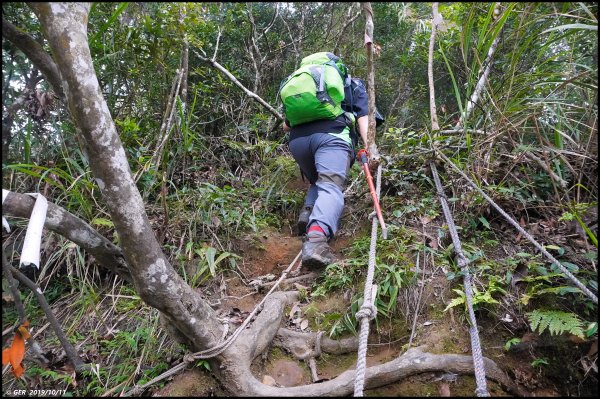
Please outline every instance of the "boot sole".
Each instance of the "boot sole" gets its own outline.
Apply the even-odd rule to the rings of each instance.
[[[299,221],[297,225],[298,231],[298,235],[301,236],[305,234],[306,234],[306,229],[308,222],[300,221]]]
[[[302,259],[302,265],[306,267],[311,270],[318,271],[324,270],[328,265],[336,262],[338,260],[334,259],[330,259],[332,260],[320,258],[310,257],[311,258]]]

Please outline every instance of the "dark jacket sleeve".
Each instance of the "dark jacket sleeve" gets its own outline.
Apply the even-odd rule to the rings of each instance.
[[[351,85],[345,88],[345,97],[343,107],[345,111],[349,111],[354,113],[357,118],[368,115],[368,97],[366,89],[361,79],[353,78],[352,79]],[[352,99],[352,109],[350,109],[351,105],[350,102]]]

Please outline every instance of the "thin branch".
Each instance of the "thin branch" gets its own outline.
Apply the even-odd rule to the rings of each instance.
[[[272,27],[273,26],[276,19],[279,14],[279,3],[275,3],[275,12],[270,22],[266,28],[264,28],[263,33],[258,37],[257,41],[259,41],[261,40],[263,36],[265,36]]]
[[[76,350],[68,340],[66,336],[62,330],[60,325],[49,306],[41,290],[37,285],[24,275],[20,271],[9,265],[8,268],[17,280],[29,288],[35,295],[50,324],[58,338],[67,356],[75,368],[76,371],[81,371],[86,368],[86,365],[78,355]]]
[[[493,55],[500,40],[500,33],[494,39],[488,51],[488,54],[482,66],[485,65],[485,68],[478,81],[474,91],[467,105],[464,115],[461,115],[459,121],[455,127],[455,129],[459,128],[470,115],[475,106],[488,79],[491,68]],[[494,18],[498,19],[501,2],[497,2],[494,11]]]
[[[347,28],[361,15],[361,11],[359,10],[355,15],[346,22],[342,28],[340,33],[336,41],[333,51],[334,54],[337,54],[339,47],[341,43],[342,37],[344,37],[344,34]],[[348,11],[350,14],[350,7]]]
[[[92,227],[81,219],[53,203],[48,201],[48,208],[44,227],[61,235],[78,245],[94,257],[99,264],[129,282],[133,282],[120,248],[101,235]],[[7,196],[2,207],[3,212],[9,215],[17,217],[28,218],[32,211],[35,201],[32,197],[21,193],[10,192]]]
[[[568,183],[560,177],[551,169],[549,165],[545,163],[545,162],[535,155],[529,152],[527,154],[526,152],[526,157],[536,162],[543,170],[547,172],[550,177],[560,185],[563,189],[567,187]]]
[[[8,266],[8,262],[3,249],[2,251],[2,267],[4,275],[7,280],[11,293],[13,297],[16,309],[19,316],[20,320],[19,324],[23,324],[27,319],[26,313],[22,302],[20,298],[20,294],[13,276]]]
[[[28,57],[31,62],[39,69],[50,84],[55,92],[63,102],[66,98],[63,89],[60,73],[56,64],[51,57],[35,39],[26,32],[2,17],[2,30],[3,36],[9,40]]]
[[[226,69],[222,65],[217,62],[207,58],[201,55],[195,50],[193,50],[197,57],[201,59],[202,61],[207,62],[227,76],[230,80],[245,92],[247,96],[257,101],[262,105],[269,111],[281,122],[284,120],[284,117],[280,114],[270,105],[264,100],[256,94],[248,89],[233,75]]]
[[[220,26],[218,29],[218,34],[215,47],[215,50],[212,58],[211,61],[214,62],[216,61],[217,54],[219,47],[220,40],[222,32],[222,30]]]
[[[448,135],[461,133],[478,134],[485,135],[486,133],[485,131],[476,129],[465,129],[458,127],[460,128],[446,130],[442,130],[437,133],[442,134],[450,134]]]

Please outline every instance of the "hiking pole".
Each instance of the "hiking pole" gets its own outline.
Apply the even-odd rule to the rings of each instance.
[[[365,173],[374,205],[376,214],[382,229],[382,235],[384,239],[387,239],[387,228],[383,219],[379,202],[375,188],[373,183],[373,179],[370,171],[368,163],[367,152],[365,149],[361,149],[357,154],[363,166],[363,169]]]

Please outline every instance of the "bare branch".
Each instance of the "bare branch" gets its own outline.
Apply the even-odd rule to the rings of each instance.
[[[2,20],[2,30],[3,36],[9,40],[28,57],[31,62],[41,71],[61,100],[65,101],[65,96],[59,71],[57,66],[50,55],[46,53],[40,44],[36,40],[23,30],[17,27],[3,17]]]
[[[83,370],[86,366],[82,359],[78,355],[76,350],[67,338],[60,325],[49,306],[40,288],[33,282],[18,270],[11,266],[8,266],[8,269],[17,280],[29,288],[35,295],[49,322],[67,355],[67,356],[77,371]]]
[[[15,307],[19,316],[19,324],[23,324],[27,320],[27,316],[22,302],[20,298],[20,293],[17,286],[12,273],[8,266],[9,266],[4,249],[2,249],[2,265],[3,273],[6,279],[14,301]]]
[[[334,46],[333,53],[336,54],[338,53],[340,44],[346,30],[361,14],[361,13],[360,9],[355,15],[346,22],[342,28]]]
[[[193,50],[197,57],[201,59],[202,61],[207,62],[227,76],[231,81],[239,87],[245,92],[247,96],[257,101],[262,105],[276,117],[279,121],[283,121],[284,117],[280,114],[270,105],[264,100],[256,94],[248,89],[236,78],[230,72],[217,62],[200,55],[197,51]]]
[[[560,177],[552,170],[550,166],[541,159],[535,155],[529,152],[527,152],[525,156],[534,161],[555,181],[564,189],[568,186],[568,183]]]
[[[464,115],[462,115],[454,129],[458,129],[470,115],[475,106],[488,79],[491,68],[493,55],[500,40],[500,33],[494,39],[488,51],[488,54],[482,66],[486,66],[479,78],[476,86],[467,105]],[[493,14],[495,19],[499,17],[501,3],[497,1]]]
[[[374,39],[373,35],[374,27],[372,6],[370,2],[362,3],[362,10],[366,18],[365,35],[365,41],[367,57],[368,91],[368,107],[369,111],[368,118],[368,127],[367,142],[365,144],[369,151],[370,157],[373,160],[378,161],[380,157],[375,141],[376,131],[375,108],[376,108],[375,93],[375,76],[373,58],[373,43]]]
[[[217,54],[221,37],[222,31],[221,27],[219,27],[218,30],[218,34],[215,47],[215,50],[211,61],[214,62],[216,61]]]

